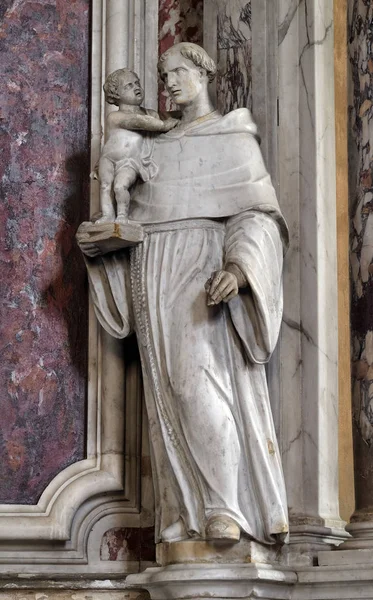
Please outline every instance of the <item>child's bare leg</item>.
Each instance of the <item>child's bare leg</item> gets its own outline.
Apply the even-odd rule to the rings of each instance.
[[[95,222],[98,223],[114,222],[115,218],[115,212],[113,204],[112,189],[114,178],[114,165],[111,160],[110,160],[104,156],[100,157],[98,169],[100,184],[100,205],[102,213],[102,217]]]
[[[129,210],[130,198],[129,188],[134,184],[137,178],[137,174],[135,170],[129,166],[120,170],[117,174],[114,181],[114,189],[117,206],[117,217],[115,221],[118,222],[127,223]]]

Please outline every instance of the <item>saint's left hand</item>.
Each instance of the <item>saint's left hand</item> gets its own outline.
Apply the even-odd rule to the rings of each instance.
[[[210,279],[205,283],[205,289],[208,295],[207,304],[208,306],[217,305],[222,301],[227,302],[237,295],[239,290],[238,285],[237,276],[227,271],[221,270],[213,273]]]

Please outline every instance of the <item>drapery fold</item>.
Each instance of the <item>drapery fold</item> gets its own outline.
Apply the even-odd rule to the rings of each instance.
[[[215,115],[185,132],[176,132],[155,139],[153,156],[159,167],[158,175],[152,180],[137,187],[131,213],[145,226],[144,242],[133,249],[86,260],[95,310],[101,325],[114,337],[125,337],[135,330],[138,340],[142,365],[149,427],[156,502],[156,540],[160,540],[162,531],[181,517],[190,535],[203,536],[207,519],[214,514],[224,514],[233,518],[250,537],[270,545],[283,538],[288,530],[286,494],[280,456],[271,413],[264,366],[275,348],[282,317],[282,273],[283,251],[287,244],[287,230],[259,151],[249,111],[241,110],[224,117]],[[248,284],[227,304],[208,306],[204,285],[213,273],[229,263],[237,264]],[[227,144],[232,155],[209,164],[216,143],[219,147],[217,156]],[[170,169],[166,164],[177,148],[180,154]]]

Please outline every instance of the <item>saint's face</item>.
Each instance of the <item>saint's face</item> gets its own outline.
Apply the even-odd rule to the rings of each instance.
[[[141,105],[144,98],[144,93],[139,80],[138,76],[134,73],[127,74],[122,74],[120,77],[118,87],[118,92],[119,102],[124,104],[131,105]]]
[[[179,105],[187,105],[193,102],[199,95],[205,84],[201,69],[194,64],[191,60],[183,57],[178,51],[170,52],[164,61],[161,65],[161,77],[164,82],[166,88],[174,102]]]

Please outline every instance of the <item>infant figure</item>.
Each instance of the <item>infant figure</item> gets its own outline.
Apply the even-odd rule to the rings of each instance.
[[[103,148],[98,165],[98,178],[100,182],[100,201],[102,216],[95,223],[104,223],[108,222],[127,223],[130,199],[129,189],[139,177],[146,182],[157,173],[157,167],[151,157],[152,139],[140,132],[167,132],[179,122],[173,118],[162,121],[156,111],[141,107],[144,97],[144,93],[137,74],[126,68],[122,68],[109,75],[104,86],[105,98],[108,103],[117,105],[119,110],[110,113],[106,120],[106,130],[108,138]],[[117,214],[115,214],[113,192],[117,208]]]

